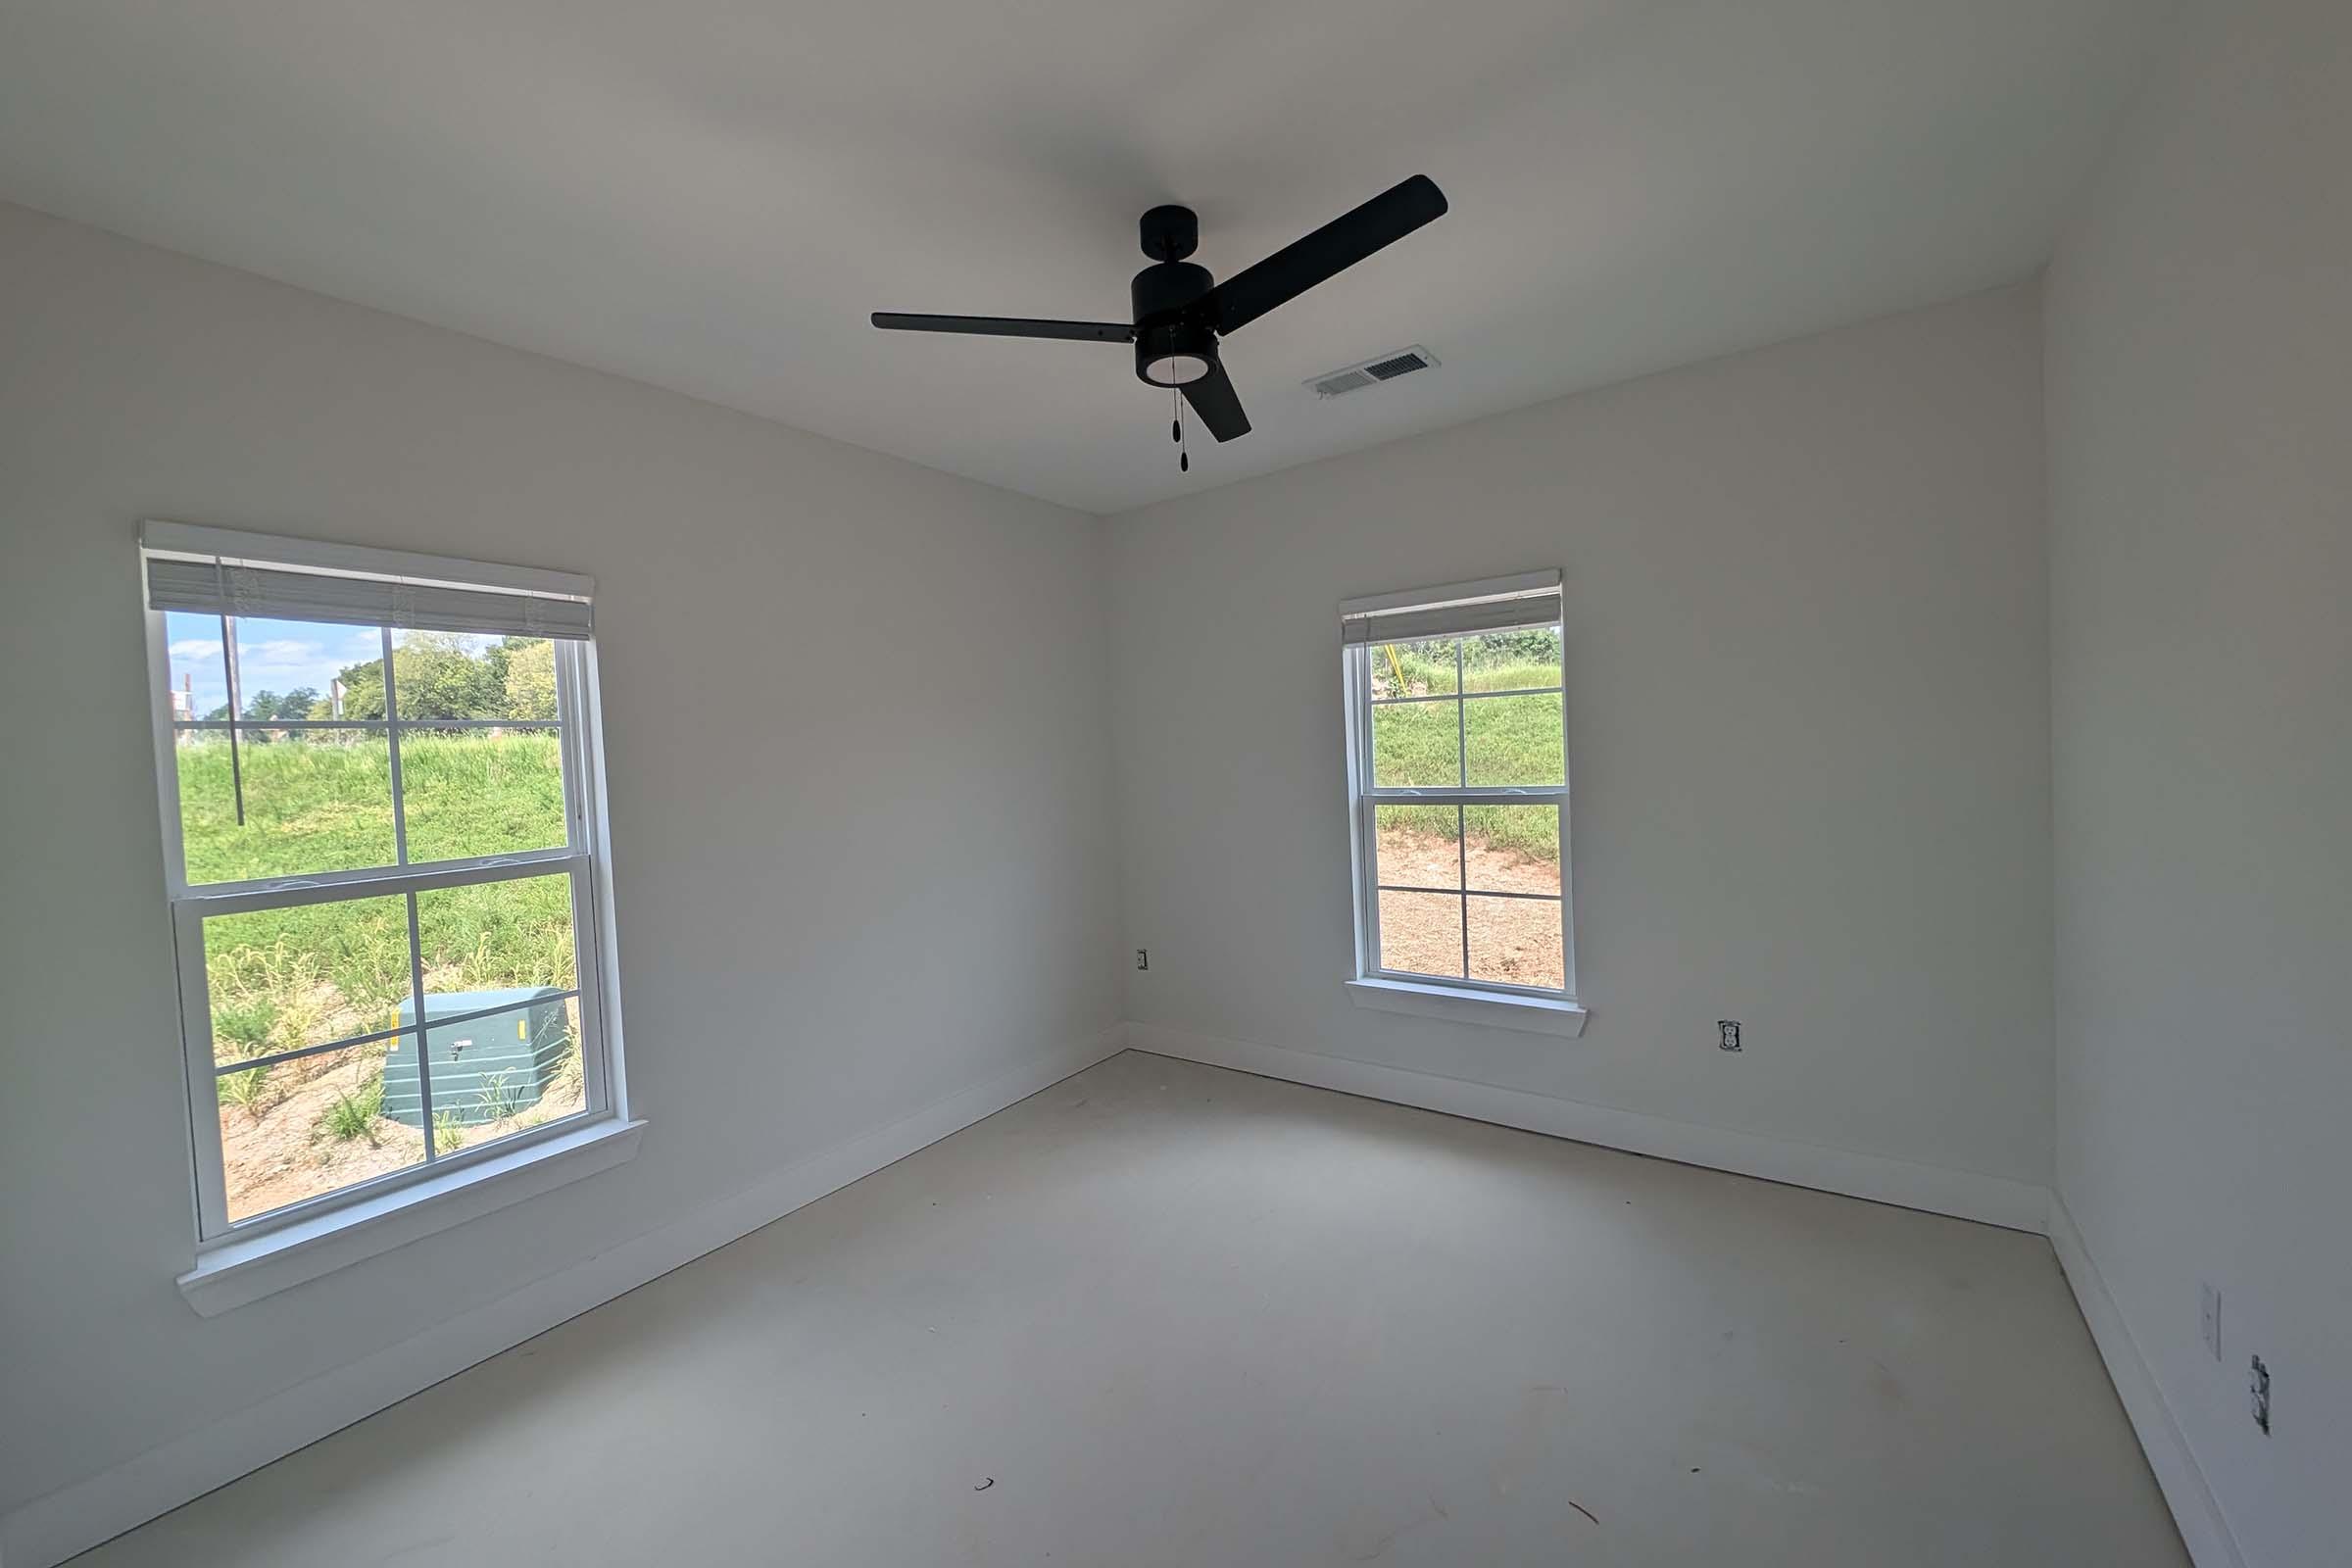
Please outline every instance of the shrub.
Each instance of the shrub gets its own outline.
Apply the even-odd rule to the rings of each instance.
[[[1530,628],[1518,630],[1484,633],[1464,639],[1464,663],[1471,668],[1524,664],[1541,665],[1546,678],[1534,684],[1556,684],[1561,655],[1561,632],[1552,628]]]
[[[216,1002],[213,1012],[215,1039],[234,1045],[242,1055],[259,1054],[267,1045],[278,1014],[276,1004],[266,994]]]

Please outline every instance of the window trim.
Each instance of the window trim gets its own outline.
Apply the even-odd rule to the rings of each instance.
[[[1414,981],[1355,977],[1345,982],[1351,1002],[1359,1008],[1479,1024],[1527,1032],[1575,1038],[1583,1033],[1589,1012],[1581,1002],[1551,994],[1529,996],[1476,993]]]
[[[409,1218],[398,1227],[403,1241],[481,1212],[490,1188],[514,1195],[487,1202],[492,1207],[629,1158],[637,1146],[620,1068],[621,1045],[595,646],[593,639],[554,639],[560,719],[537,727],[557,727],[566,801],[566,844],[561,848],[283,877],[189,884],[177,785],[176,722],[171,707],[168,618],[145,604],[145,563],[150,557],[197,554],[335,571],[591,598],[594,580],[574,574],[152,521],[142,526],[139,555],[167,906],[172,920],[183,1080],[188,1120],[196,1267],[180,1281],[183,1293],[207,1314],[247,1298],[258,1267],[264,1295],[382,1248],[320,1245],[324,1239],[359,1226],[383,1234],[386,1218],[439,1206],[447,1218]],[[580,1016],[584,1109],[516,1134],[429,1159],[233,1223],[228,1220],[202,932],[207,917],[557,874],[569,878]],[[395,735],[400,727],[389,663],[385,719],[341,721],[341,728]],[[228,1269],[248,1272],[248,1282],[223,1298],[220,1279]],[[283,1260],[291,1252],[341,1259],[307,1269]],[[391,789],[396,827],[401,822],[398,776]]]
[[[561,1135],[527,1143],[517,1138],[491,1147],[497,1157],[461,1170],[437,1163],[432,1178],[250,1236],[241,1234],[202,1250],[176,1283],[181,1295],[200,1315],[210,1317],[633,1159],[646,1122],[614,1116],[582,1125],[566,1124]]]
[[[1581,1033],[1586,1015],[1577,981],[1570,849],[1571,763],[1569,755],[1565,627],[1563,623],[1560,692],[1562,781],[1558,786],[1454,787],[1383,787],[1373,784],[1371,643],[1345,641],[1342,652],[1354,943],[1352,972],[1346,978],[1350,999],[1363,1007],[1565,1034]],[[1558,811],[1562,984],[1559,990],[1389,969],[1380,963],[1377,807],[1415,804],[1471,805],[1552,805]],[[1376,595],[1344,602],[1342,618],[1558,592],[1563,575],[1548,571]],[[1474,892],[1466,888],[1435,890],[1465,899]]]

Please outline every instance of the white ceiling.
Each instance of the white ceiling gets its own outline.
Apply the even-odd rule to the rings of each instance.
[[[331,294],[630,376],[1100,514],[1605,382],[2020,278],[2036,268],[2135,75],[2158,0],[10,0],[0,11],[0,196]],[[1177,473],[1165,395],[1141,386],[1121,346],[879,334],[865,323],[873,309],[1125,319],[1141,210],[1170,200],[1199,209],[1201,262],[1221,278],[1414,172],[1435,177],[1451,215],[1231,338],[1225,361],[1257,428]],[[1440,370],[1320,404],[1301,379],[1416,341],[1442,357]]]

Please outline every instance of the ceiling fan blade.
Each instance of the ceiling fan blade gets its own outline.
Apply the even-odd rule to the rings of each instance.
[[[870,318],[876,328],[1030,338],[1128,342],[1134,337],[1134,326],[1124,323],[957,316],[915,315],[877,312]]]
[[[1222,282],[1211,292],[1215,327],[1228,333],[1333,276],[1447,212],[1448,204],[1441,189],[1425,175],[1415,175]]]
[[[1207,375],[1182,384],[1181,391],[1204,426],[1221,443],[1249,433],[1251,425],[1221,364],[1212,360]]]

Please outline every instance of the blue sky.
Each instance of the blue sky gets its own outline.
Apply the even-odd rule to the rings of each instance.
[[[263,689],[281,694],[306,685],[325,694],[331,679],[345,666],[380,657],[380,630],[370,627],[255,618],[233,621],[238,651],[240,696],[248,700]],[[166,614],[172,688],[176,691],[192,682],[194,714],[201,717],[227,701],[220,617],[172,612]]]

